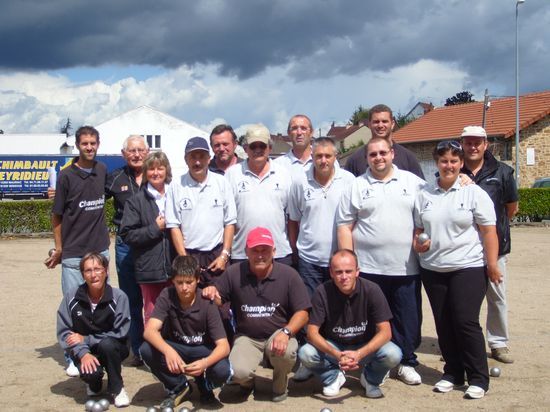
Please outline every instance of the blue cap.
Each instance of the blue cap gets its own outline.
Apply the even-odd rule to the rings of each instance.
[[[200,137],[194,137],[190,139],[189,139],[186,146],[185,150],[185,154],[187,154],[192,151],[197,150],[203,150],[209,153],[210,152],[209,147],[207,142],[204,138]]]

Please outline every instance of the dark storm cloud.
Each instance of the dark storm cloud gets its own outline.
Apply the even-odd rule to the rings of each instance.
[[[354,75],[368,69],[384,71],[426,59],[451,63],[468,72],[473,83],[496,82],[508,90],[514,79],[514,0],[455,1],[449,0],[420,0],[375,2],[362,0],[275,1],[271,0],[204,0],[193,2],[129,0],[82,2],[71,0],[44,1],[23,1],[3,5],[0,20],[0,48],[3,52],[0,67],[13,70],[55,69],[76,66],[97,66],[107,64],[145,64],[172,68],[185,64],[210,63],[218,65],[222,74],[234,74],[242,78],[252,77],[267,67],[292,63],[291,75],[298,80],[342,74]],[[550,58],[550,6],[548,0],[527,0],[520,8],[522,64],[525,68],[523,86],[528,89],[550,88],[547,72]]]

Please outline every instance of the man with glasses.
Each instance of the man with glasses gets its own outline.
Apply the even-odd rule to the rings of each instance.
[[[510,166],[496,160],[488,148],[487,134],[484,128],[477,126],[468,126],[463,129],[461,137],[462,144],[464,151],[464,165],[461,172],[470,177],[474,182],[488,193],[494,204],[497,221],[497,234],[499,242],[498,265],[503,277],[503,281],[497,284],[489,281],[486,295],[487,301],[487,337],[492,356],[495,360],[505,363],[513,363],[513,357],[509,354],[508,343],[509,338],[506,296],[506,267],[507,257],[511,249],[510,227],[509,222],[518,211],[518,193],[513,170]]]
[[[292,142],[292,149],[285,154],[277,158],[275,162],[287,168],[287,170],[291,170],[291,167],[295,165],[301,166],[305,169],[309,169],[313,163],[311,143],[313,138],[313,129],[311,121],[306,115],[301,114],[297,114],[290,119],[287,128],[287,132]]]
[[[392,138],[392,133],[395,127],[395,122],[392,111],[387,105],[379,104],[372,107],[369,111],[367,125],[371,131],[373,138],[377,137],[385,139],[393,149],[394,157],[393,162],[399,169],[411,172],[424,180],[424,176],[422,170],[414,154],[409,150],[397,143]],[[349,157],[344,168],[356,176],[362,175],[366,170],[368,165],[366,157],[366,145],[358,149]]]
[[[214,156],[211,160],[208,166],[210,171],[223,175],[224,175],[228,168],[243,161],[235,153],[238,145],[237,142],[237,137],[232,127],[226,124],[220,124],[213,129],[210,135],[210,145],[214,153]]]
[[[254,227],[260,226],[268,228],[273,236],[276,248],[275,257],[279,263],[292,264],[291,250],[287,234],[286,212],[290,191],[291,178],[289,173],[285,168],[269,159],[272,146],[270,131],[263,125],[257,124],[249,127],[245,135],[245,150],[248,156],[247,160],[228,169],[225,176],[230,183],[235,200],[237,211],[237,220],[232,252],[232,261],[242,261],[246,259],[245,249],[246,235]]]
[[[367,152],[368,169],[363,175],[359,176],[343,195],[336,216],[338,247],[354,250],[358,257],[361,276],[379,285],[387,300],[393,314],[391,325],[392,333],[392,341],[403,351],[403,357],[397,373],[397,378],[409,385],[417,385],[421,383],[421,378],[414,368],[419,364],[415,352],[421,342],[421,285],[418,262],[412,248],[414,225],[413,211],[416,195],[426,183],[412,173],[399,169],[393,162],[395,154],[388,140],[382,137],[373,137],[366,146]]]

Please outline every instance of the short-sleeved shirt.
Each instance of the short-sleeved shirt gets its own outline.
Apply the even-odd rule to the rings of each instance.
[[[209,172],[205,181],[201,183],[194,180],[188,172],[181,177],[179,182],[173,181],[167,194],[166,211],[166,228],[180,227],[185,239],[185,248],[206,251],[210,251],[223,242],[223,234],[225,226],[236,223],[236,209],[232,191],[227,180],[221,175]]]
[[[334,282],[330,280],[318,286],[313,295],[309,324],[318,326],[321,336],[328,340],[347,345],[366,343],[372,339],[376,332],[376,324],[387,321],[393,317],[386,299],[379,286],[372,282],[359,277],[356,283],[355,289],[350,296],[341,293]]]
[[[463,268],[485,266],[482,239],[476,225],[495,225],[496,219],[493,203],[487,193],[476,185],[461,186],[458,178],[453,186],[447,192],[436,183],[427,185],[418,195],[415,204],[415,225],[429,235],[431,240],[431,246],[427,252],[419,254],[420,265],[426,269],[438,272],[448,272]]]
[[[259,226],[269,229],[274,239],[276,250],[276,258],[281,258],[291,254],[291,250],[287,235],[286,224],[286,212],[290,190],[291,180],[289,172],[283,167],[271,161],[269,171],[260,178],[249,170],[248,163],[246,161],[229,168],[224,176],[229,182],[233,192],[237,210],[237,218],[236,231],[232,251],[232,257],[236,259],[246,259],[245,248],[246,238],[250,230]]]
[[[396,276],[419,275],[418,261],[412,247],[412,243],[414,231],[414,204],[417,194],[426,183],[414,174],[404,171],[393,165],[393,176],[387,181],[378,180],[372,176],[370,170],[356,179],[342,197],[337,213],[336,221],[338,226],[353,224],[352,234],[354,249],[357,255],[361,272],[381,275]]]
[[[211,159],[208,166],[210,171],[221,175],[225,175],[225,170],[222,169],[217,166],[215,157],[211,157],[213,158]],[[235,154],[236,155],[234,155],[237,160],[237,163],[240,163],[244,160],[240,158]]]
[[[190,308],[182,309],[175,287],[171,286],[164,289],[160,294],[156,301],[151,317],[159,320],[163,322],[161,334],[164,339],[183,344],[193,346],[205,345],[208,346],[214,346],[215,342],[220,339],[226,338],[226,334],[221,319],[218,307],[212,302],[201,297],[202,292],[200,288],[197,288],[195,301]]]
[[[295,156],[292,150],[290,150],[285,154],[278,157],[274,160],[274,162],[284,167],[290,171],[292,167],[296,165],[301,166],[307,170],[311,168],[313,161],[311,156],[304,162],[303,162]]]
[[[77,158],[71,165],[59,172],[58,181],[52,212],[62,217],[61,235],[62,239],[62,259],[81,257],[90,251],[102,251],[108,248],[110,241],[104,213],[105,197],[106,166],[100,162],[95,162],[91,172],[84,171],[76,165]]]
[[[250,270],[248,260],[230,266],[216,281],[216,287],[224,303],[229,301],[236,321],[236,335],[244,335],[254,339],[266,339],[278,329],[285,327],[290,319],[297,311],[309,309],[311,305],[308,293],[304,284],[298,273],[290,266],[274,262],[272,271],[266,278],[259,280]]]
[[[314,168],[310,168],[302,179],[293,180],[288,210],[290,219],[299,222],[299,232],[297,242],[297,247],[300,258],[311,264],[328,267],[330,257],[337,244],[335,221],[336,210],[343,192],[352,184],[355,178],[352,174],[340,168],[336,168],[332,181],[325,187],[321,186],[314,178]]]

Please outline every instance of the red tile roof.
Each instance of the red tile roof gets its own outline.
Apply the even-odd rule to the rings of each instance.
[[[335,140],[343,140],[350,135],[362,127],[364,127],[364,125],[348,125],[346,126],[332,126],[329,131],[328,130],[327,136]]]
[[[393,133],[392,137],[398,142],[406,143],[459,138],[463,128],[468,125],[481,125],[483,113],[483,101],[458,105],[436,108],[430,111],[421,117]],[[508,138],[515,135],[515,97],[505,97],[491,100],[490,108],[486,111],[486,121],[485,128],[489,137],[501,137]],[[550,114],[550,90],[532,93],[520,96],[520,131]]]

